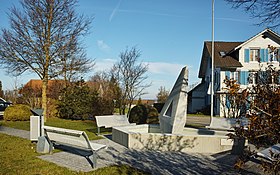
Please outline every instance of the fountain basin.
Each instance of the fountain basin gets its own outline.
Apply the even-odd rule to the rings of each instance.
[[[113,127],[112,132],[112,140],[128,148],[133,149],[146,149],[162,151],[177,151],[184,152],[205,153],[209,153],[213,154],[231,150],[234,144],[234,141],[226,136],[229,132],[227,131],[217,131],[201,128],[203,129],[187,128],[185,127],[180,134],[175,134],[161,133],[159,125],[142,124],[142,125],[127,126]]]

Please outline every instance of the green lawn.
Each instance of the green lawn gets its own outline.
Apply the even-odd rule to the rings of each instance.
[[[96,135],[97,131],[96,123],[94,121],[86,120],[85,121],[79,120],[69,120],[57,118],[49,118],[48,118],[46,123],[45,121],[45,125],[57,127],[72,129],[77,130],[81,130],[86,132],[90,140],[101,139],[102,137]],[[30,122],[28,121],[6,121],[2,120],[1,122],[0,120],[0,125],[1,125],[18,129],[27,130],[29,131],[30,129]],[[100,128],[102,133],[107,133],[111,131],[111,129]]]
[[[105,168],[98,169],[94,171],[86,173],[81,173],[75,172],[63,167],[57,166],[56,164],[45,161],[36,157],[41,155],[35,152],[35,144],[33,144],[28,140],[0,133],[0,174],[9,174],[14,175],[20,174],[25,175],[29,174],[56,175],[66,175],[64,174],[71,175],[78,174],[85,175],[94,174],[99,175],[130,174],[136,175],[141,174],[146,174],[136,169],[126,165],[105,167]]]
[[[194,117],[210,117],[210,115],[198,114],[187,114],[187,116]]]

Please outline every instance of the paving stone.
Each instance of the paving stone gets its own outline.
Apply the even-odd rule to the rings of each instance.
[[[138,150],[128,149],[114,142],[107,138],[103,139],[91,141],[97,143],[106,144],[109,148],[98,151],[97,168],[100,168],[112,165],[116,165],[127,164],[131,166],[155,175],[162,174],[166,175],[177,174],[195,174],[206,175],[210,174],[213,175],[217,174],[230,175],[241,174],[232,168],[232,163],[235,157],[229,154],[221,154],[216,156],[204,154],[196,154],[192,153],[188,154],[179,152],[161,152],[150,150]],[[51,162],[63,167],[66,167],[74,171],[80,171],[85,172],[94,171],[85,157],[67,152],[59,152],[52,154],[47,154],[38,156],[40,159]],[[29,132],[6,127],[0,126],[0,132],[3,133],[29,139]],[[259,174],[259,172],[252,172],[246,171],[245,174]],[[252,165],[249,167],[254,170],[256,166]]]
[[[4,133],[10,135],[19,137],[27,139],[30,139],[30,132],[28,131],[16,129],[8,127],[0,126],[0,133]]]

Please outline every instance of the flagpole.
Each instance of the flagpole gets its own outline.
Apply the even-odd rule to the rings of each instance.
[[[211,69],[212,67],[211,74],[211,121],[212,123],[212,119],[214,114],[214,0],[212,0],[212,49],[211,49],[212,51],[211,56],[212,64]]]

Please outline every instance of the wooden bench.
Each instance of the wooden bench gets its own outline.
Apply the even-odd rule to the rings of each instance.
[[[102,150],[100,149],[106,148],[106,145],[94,143],[90,142],[86,133],[83,131],[74,130],[55,127],[47,126],[43,126],[44,133],[47,140],[51,145],[50,146],[52,150],[54,146],[63,149],[68,149],[68,151],[75,151],[79,153],[79,155],[84,155],[94,169],[96,166],[97,155],[97,151]],[[51,149],[50,152],[52,151]]]
[[[126,115],[105,115],[103,116],[95,116],[98,129],[98,134],[100,134],[100,129],[101,127],[110,128],[117,126],[121,126],[136,125],[136,123],[129,123],[128,119]]]

